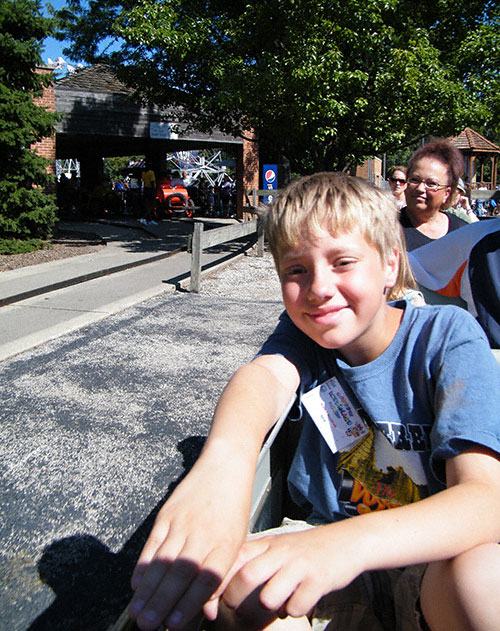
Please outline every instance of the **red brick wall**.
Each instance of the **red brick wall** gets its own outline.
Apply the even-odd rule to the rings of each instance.
[[[254,188],[259,189],[259,170],[260,168],[258,143],[244,138],[242,147],[238,153],[238,159],[237,172],[238,176],[237,185],[237,210],[239,218],[243,218],[243,206],[247,206],[247,201],[245,196],[246,190]],[[250,215],[244,219],[252,219]],[[245,135],[251,137],[250,133]]]
[[[41,141],[33,144],[31,148],[40,155],[51,160],[51,164],[48,165],[47,170],[50,173],[55,174],[56,144],[55,133],[53,136],[45,138]],[[44,88],[42,96],[34,100],[35,104],[44,107],[50,111],[55,112],[55,98],[54,85],[53,83],[49,86]],[[37,68],[35,72],[43,74],[52,74],[52,70],[47,68]]]
[[[378,158],[371,158],[366,160],[365,160],[363,164],[356,167],[355,174],[357,176],[366,179],[368,179],[377,186],[381,186],[382,174],[382,161]]]
[[[259,155],[258,144],[257,142],[248,140],[244,138],[243,141],[243,164],[244,168],[243,173],[243,180],[245,189],[255,188],[259,189]]]

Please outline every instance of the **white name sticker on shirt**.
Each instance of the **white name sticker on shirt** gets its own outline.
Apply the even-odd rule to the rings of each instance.
[[[333,377],[302,396],[302,400],[307,410],[333,453],[343,450],[369,433],[365,423],[354,408],[344,391],[337,378]]]

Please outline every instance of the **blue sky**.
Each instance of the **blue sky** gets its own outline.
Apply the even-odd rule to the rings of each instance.
[[[47,38],[44,42],[44,50],[42,53],[42,60],[46,63],[49,57],[54,60],[61,56],[68,62],[72,63],[71,59],[64,56],[62,52],[67,44],[58,41],[53,38]],[[65,0],[50,0],[50,2],[55,9],[58,10],[66,5]]]
[[[61,42],[51,37],[44,39],[43,45],[42,58],[43,62],[48,63],[49,57],[53,62],[61,56],[65,61],[73,66],[76,66],[75,60],[63,54],[63,49],[69,46],[69,43],[65,41]],[[61,9],[67,4],[66,0],[49,0],[50,4],[57,10]],[[59,76],[66,74],[66,65],[62,69],[58,70]],[[111,44],[111,51],[113,48],[113,44]],[[105,45],[109,45],[107,40]]]

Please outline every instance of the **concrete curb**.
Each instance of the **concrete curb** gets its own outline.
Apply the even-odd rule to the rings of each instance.
[[[95,310],[86,312],[60,323],[52,325],[7,343],[0,344],[0,362],[9,359],[62,336],[90,326],[122,311],[153,298],[160,296],[166,293],[174,293],[178,291],[189,293],[191,277],[189,273],[180,280],[173,279],[170,283],[166,282],[161,285],[157,285],[101,306]],[[233,264],[245,256],[247,252],[241,252],[221,262],[213,265],[202,271],[201,278],[205,278]],[[144,263],[152,262],[147,260],[139,262],[131,267],[137,267]],[[67,286],[78,284],[69,282]],[[103,273],[99,276],[111,275]],[[84,280],[91,280],[89,277]]]
[[[178,248],[174,250],[142,259],[99,270],[39,287],[3,298],[0,298],[0,307],[57,290],[105,276],[124,271],[136,267],[168,258],[181,252],[186,251],[186,248]]]
[[[176,286],[165,284],[164,286],[152,288],[106,305],[97,311],[86,312],[61,324],[49,327],[8,343],[0,345],[0,361],[4,361],[24,352],[78,330],[83,329],[135,305],[163,294],[176,291]]]

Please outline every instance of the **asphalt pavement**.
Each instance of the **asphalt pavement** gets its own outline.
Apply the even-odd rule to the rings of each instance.
[[[159,507],[195,461],[206,435],[215,403],[230,375],[240,365],[249,360],[272,329],[282,308],[277,284],[271,284],[272,261],[245,257],[207,280],[214,291],[200,295],[178,290],[190,275],[184,235],[164,235],[147,254],[167,257],[136,266],[0,307],[1,350],[0,477],[2,500],[0,504],[0,629],[12,631],[105,631],[117,618],[130,596],[129,581],[130,573]],[[129,245],[116,232],[105,247],[133,255],[146,245]],[[67,260],[64,265],[44,264],[39,273],[52,270],[52,282],[66,265],[75,267],[82,262]],[[262,274],[262,287],[251,293],[251,277]],[[218,251],[210,265],[228,254]],[[224,275],[226,285],[217,282],[217,274]],[[234,278],[238,265],[244,266]],[[169,237],[171,250],[165,250]]]

